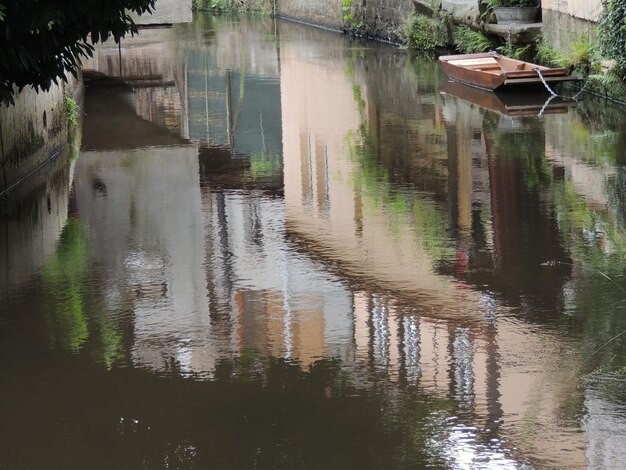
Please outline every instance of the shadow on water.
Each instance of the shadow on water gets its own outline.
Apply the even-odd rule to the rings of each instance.
[[[425,441],[438,439],[444,422],[436,417],[448,408],[448,403],[413,394],[389,402],[385,389],[360,390],[343,372],[337,360],[319,360],[305,373],[299,366],[280,359],[261,359],[252,355],[218,362],[213,382],[202,382],[178,376],[175,364],[162,378],[139,369],[96,370],[78,358],[60,357],[56,354],[35,355],[28,353],[36,361],[20,364],[20,369],[2,370],[16,378],[10,390],[3,387],[3,432],[2,453],[5,466],[23,468],[88,467],[93,468],[159,468],[163,467],[192,468],[215,466],[222,468],[388,468],[442,465],[442,460]],[[8,406],[21,409],[19,416],[9,411]],[[37,452],[33,452],[28,442],[38,442]],[[45,369],[59,371],[52,376],[44,373]]]

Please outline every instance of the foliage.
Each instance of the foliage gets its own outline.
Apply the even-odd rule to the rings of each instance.
[[[270,0],[260,0],[247,2],[230,0],[192,0],[192,8],[197,11],[206,11],[242,13],[268,13],[272,11],[272,6]]]
[[[539,64],[551,67],[563,67],[567,66],[567,57],[554,49],[547,44],[542,36],[538,35],[535,40],[535,61]]]
[[[353,16],[351,12],[352,2],[352,0],[342,0],[342,5],[341,10],[342,8],[343,18],[344,22],[348,22],[352,20]]]
[[[193,0],[192,5],[193,9],[198,10],[208,10],[223,11],[227,11],[231,10],[232,6],[232,2],[228,0]]]
[[[76,75],[81,66],[81,59],[94,53],[92,44],[106,40],[111,37],[118,41],[129,32],[134,33],[138,31],[129,14],[134,12],[139,14],[152,11],[156,0],[110,0],[106,1],[84,0],[2,0],[2,19],[0,23],[0,102],[7,104],[14,103],[15,86],[18,91],[29,85],[38,90],[48,90],[53,83],[58,84],[59,80],[67,81],[67,72]]]
[[[342,0],[342,9],[344,25],[345,29],[354,33],[358,33],[365,25],[364,21],[357,21],[354,17],[352,10],[353,4],[353,0]]]
[[[533,7],[537,6],[537,0],[485,0],[482,2],[491,8],[496,7]]]
[[[591,42],[587,34],[583,34],[578,41],[572,44],[569,56],[570,65],[590,64],[595,61],[595,47]]]
[[[74,99],[66,95],[65,100],[65,111],[68,119],[69,125],[75,127],[78,123],[78,106]]]
[[[603,9],[598,24],[601,51],[606,58],[615,60],[617,69],[621,75],[623,80],[626,79],[626,3],[622,0],[602,0]]]
[[[619,74],[619,71],[612,69],[605,73],[596,73],[589,75],[588,80],[603,92],[611,97],[624,103],[626,103],[626,83],[624,80],[623,75]]]
[[[408,19],[406,25],[406,30],[407,44],[409,48],[426,53],[433,53],[439,50],[444,49],[447,43],[447,31],[445,25],[441,22],[433,18],[423,15],[411,15]]]
[[[485,52],[492,49],[493,45],[490,39],[481,32],[473,30],[467,26],[460,26],[453,31],[453,40],[458,50],[464,53],[472,53]]]
[[[522,46],[513,44],[508,42],[503,45],[497,48],[498,52],[504,55],[515,59],[527,61],[532,61],[533,51],[533,43]]]

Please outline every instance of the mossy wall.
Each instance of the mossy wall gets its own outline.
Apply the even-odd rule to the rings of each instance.
[[[353,22],[362,27],[364,31],[369,36],[394,42],[401,42],[403,38],[404,25],[408,16],[415,11],[415,6],[413,0],[353,0]]]
[[[0,192],[2,192],[27,176],[61,151],[66,144],[67,138],[68,121],[65,106],[65,96],[75,97],[79,90],[79,83],[71,77],[68,84],[63,83],[58,86],[53,86],[50,91],[37,93],[31,88],[26,88],[16,96],[15,105],[10,107],[0,105]]]

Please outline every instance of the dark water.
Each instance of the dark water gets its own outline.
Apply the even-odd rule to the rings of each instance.
[[[235,468],[239,469],[396,468],[625,468],[626,388],[620,370],[626,366],[626,210],[624,110],[591,98],[575,106],[528,95],[519,106],[450,87],[433,61],[412,57],[406,51],[269,19],[200,18],[168,29],[148,29],[124,44],[120,71],[117,46],[99,49],[86,82],[79,158],[67,156],[3,202],[0,227],[0,468]]]

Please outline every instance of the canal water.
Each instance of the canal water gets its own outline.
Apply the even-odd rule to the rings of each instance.
[[[267,18],[232,18],[197,15],[192,23],[142,30],[138,37],[98,49],[86,72],[82,120],[70,152],[2,201],[0,248],[0,468],[433,469],[617,469],[626,467],[626,278],[626,142],[624,109],[590,97],[578,103],[528,94],[520,102],[449,85],[433,60],[413,57],[405,50]]]

